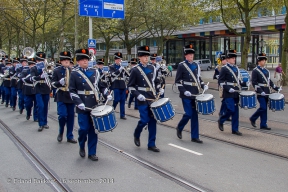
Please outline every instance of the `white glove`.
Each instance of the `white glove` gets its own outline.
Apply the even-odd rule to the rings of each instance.
[[[261,92],[261,96],[265,96],[267,94],[265,92]]]
[[[187,91],[186,92],[185,90],[184,95],[188,97],[192,96],[191,92]]]
[[[278,93],[279,92],[282,90],[282,86],[281,85],[278,89]]]
[[[161,88],[161,85],[160,84],[156,86],[157,89]]]
[[[104,94],[104,95],[108,95],[107,94],[109,90],[106,88],[105,87]]]
[[[20,78],[21,76],[20,72],[17,76]]]
[[[163,88],[160,88],[159,91],[160,95],[163,95],[165,91]]]
[[[59,82],[63,87],[65,84],[65,78],[61,78]]]
[[[137,99],[140,101],[145,101],[146,100],[145,95],[144,97],[141,93],[140,95],[138,95]]]
[[[112,95],[108,95],[107,97],[108,101],[111,101],[113,99]]]
[[[41,76],[41,78],[47,78],[48,76],[48,74],[46,73],[42,73]]]
[[[219,79],[219,75],[216,75],[216,79]]]
[[[80,110],[85,110],[85,105],[82,103],[77,106]]]
[[[205,91],[209,89],[208,85],[204,85],[204,91]]]
[[[246,82],[246,86],[249,87],[250,86],[250,82],[248,82],[250,81]]]
[[[229,93],[234,93],[236,91],[232,88],[230,88],[229,91]]]

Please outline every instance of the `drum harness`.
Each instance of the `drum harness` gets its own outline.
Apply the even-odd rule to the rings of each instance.
[[[99,90],[95,90],[97,89],[95,85],[95,89],[94,87],[91,82],[88,78],[83,72],[78,69],[79,70],[75,70],[77,73],[81,75],[88,84],[92,90],[95,96],[97,104],[99,100],[98,91]],[[97,82],[97,78],[95,80],[96,82],[95,83]],[[99,77],[99,74],[96,75]],[[97,74],[97,71],[96,72]],[[84,91],[85,93],[85,90]]]
[[[230,71],[237,82],[237,84],[239,87],[239,88],[241,92],[241,87],[239,83],[239,72],[240,74],[238,67],[237,69],[238,73],[238,77],[236,77],[235,73],[232,71],[230,67],[226,66],[226,68]],[[234,83],[226,82],[226,85],[233,85],[236,86],[234,84],[236,83]]]
[[[150,89],[155,97],[156,97],[156,93],[153,87],[148,78],[144,72],[139,65],[138,67],[137,65],[137,68],[141,74],[144,78],[150,88]]]
[[[268,79],[267,79],[267,78],[262,71],[260,71],[257,67],[256,69],[262,76],[266,82],[266,84],[264,84],[258,83],[259,88],[261,86],[262,86],[266,87],[264,86],[268,87],[269,85],[269,89],[271,93],[271,88],[269,83],[269,79],[268,81],[269,78],[270,80],[270,72],[269,75]]]
[[[196,78],[194,74],[191,70],[186,63],[183,63],[183,65],[191,75],[194,80],[195,81],[197,85],[198,91],[200,94],[200,88],[199,83]],[[198,69],[199,71],[199,67],[198,65]],[[184,84],[185,84],[184,80],[183,83]]]

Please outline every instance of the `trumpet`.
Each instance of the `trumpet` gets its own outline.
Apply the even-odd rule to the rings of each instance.
[[[70,74],[69,69],[70,68],[66,67],[65,80],[65,84],[64,91],[68,91],[69,90],[68,86],[69,88],[69,84]]]

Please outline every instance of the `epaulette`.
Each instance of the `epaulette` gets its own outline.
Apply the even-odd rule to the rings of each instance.
[[[178,64],[182,64],[186,62],[184,61],[183,61]]]
[[[78,71],[79,69],[80,68],[75,68],[71,71]]]
[[[58,68],[62,66],[58,66],[53,69],[54,70]]]

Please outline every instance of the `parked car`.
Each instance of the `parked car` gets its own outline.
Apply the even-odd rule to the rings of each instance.
[[[208,71],[212,69],[211,63],[210,59],[202,59],[200,60],[194,60],[194,62],[198,63],[200,67],[201,70],[207,70]]]

